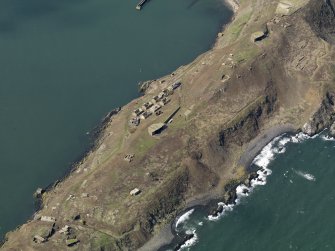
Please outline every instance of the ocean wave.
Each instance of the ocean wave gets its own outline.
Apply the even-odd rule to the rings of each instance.
[[[301,177],[305,178],[307,180],[311,181],[315,181],[316,179],[312,174],[306,173],[298,170],[297,172],[295,169],[295,173]]]
[[[286,150],[286,145],[290,142],[300,142],[308,138],[308,136],[304,134],[298,134],[292,137],[286,136],[279,136],[275,138],[263,148],[261,152],[257,155],[252,163],[260,168],[257,172],[257,178],[250,180],[250,188],[243,184],[237,186],[236,190],[236,194],[237,198],[233,204],[226,204],[222,202],[218,202],[218,206],[223,208],[222,212],[215,215],[209,215],[207,220],[213,221],[217,220],[223,216],[228,212],[233,210],[234,206],[240,204],[241,198],[249,196],[253,191],[255,187],[262,185],[262,186],[266,185],[267,181],[267,177],[272,174],[272,170],[267,168],[267,167],[275,157],[278,154],[283,154]]]
[[[254,164],[260,167],[266,168],[270,163],[273,159],[275,155],[276,151],[276,150],[274,147],[275,142],[278,140],[277,137],[276,139],[265,146],[262,150],[259,155],[257,155],[253,161],[253,165]]]
[[[268,144],[264,147],[260,153],[256,156],[252,163],[253,164],[259,167],[256,178],[250,181],[250,187],[242,184],[236,187],[236,199],[233,204],[226,204],[223,202],[218,202],[218,209],[220,206],[220,212],[214,215],[210,215],[206,218],[210,221],[216,221],[234,209],[234,206],[240,204],[242,198],[250,195],[254,191],[255,187],[262,185],[262,186],[266,185],[267,181],[267,177],[272,174],[272,169],[267,168],[271,162],[279,154],[283,154],[286,150],[286,145],[289,143],[301,143],[308,139],[313,138],[303,133],[299,133],[293,136],[282,135],[275,138]],[[193,229],[194,236],[189,240],[184,243],[179,250],[181,250],[191,246],[198,242],[198,237]],[[179,217],[176,223],[176,227],[180,224],[188,220],[194,209],[192,209]],[[296,172],[306,179],[311,181],[315,181],[315,177],[313,175],[299,171]],[[204,222],[199,222],[198,225],[202,226]],[[288,172],[284,173],[286,179]],[[294,181],[288,180],[292,183]]]
[[[281,154],[286,152],[286,144],[290,143],[292,141],[291,137],[284,136],[279,140],[278,145],[275,149],[274,147],[274,152],[278,154]]]
[[[262,186],[266,185],[267,181],[267,176],[268,176],[272,174],[272,171],[270,169],[264,168],[257,171],[257,173],[258,177],[252,180],[251,181],[251,187],[253,188],[257,186],[262,185]]]
[[[222,202],[219,202],[217,207],[222,206],[222,212],[218,213],[218,215],[217,216],[211,215],[208,216],[208,220],[213,221],[217,221],[219,219],[228,212],[232,211],[234,206],[234,204],[226,204]]]
[[[261,152],[257,155],[253,161],[253,164],[266,169],[267,167],[275,157],[278,153],[279,154],[285,153],[286,149],[286,145],[291,142],[302,142],[300,141],[308,135],[301,134],[303,135],[298,136],[298,135],[290,137],[286,136],[279,136],[275,138],[268,144],[263,148]]]
[[[282,139],[281,137],[278,143],[278,145],[284,147],[287,143],[291,142],[291,138],[293,137],[282,136]]]
[[[236,198],[235,203],[237,205],[239,205],[241,201],[241,198],[249,196],[249,195],[252,191],[252,187],[248,188],[246,185],[243,184],[239,185],[236,189],[237,200]]]
[[[183,223],[189,219],[191,215],[194,211],[194,209],[192,209],[188,211],[179,217],[176,222],[176,228],[182,223]]]
[[[181,245],[179,249],[178,250],[178,251],[185,250],[183,249],[188,248],[196,244],[198,240],[198,237],[196,233],[196,230],[192,229],[194,230],[188,230],[187,229],[186,234],[190,235],[191,233],[193,236],[193,237],[186,241],[185,242],[183,245]]]
[[[299,133],[294,136],[291,137],[291,142],[294,143],[301,143],[308,139],[314,139],[318,137],[324,138],[329,138],[329,140],[335,140],[334,138],[324,135],[324,132],[328,129],[324,129],[324,130],[318,133],[313,135],[314,136],[310,136],[302,132]]]
[[[301,132],[297,134],[296,135],[291,137],[291,142],[294,143],[301,143],[305,141],[306,140],[311,138],[310,136],[304,133]],[[316,134],[315,136],[317,136]]]
[[[236,189],[237,198],[238,197],[244,197],[248,196],[248,195],[250,191],[250,190],[246,185],[243,184],[239,185]]]
[[[272,171],[271,170],[266,168],[263,168],[257,171],[258,177],[252,180],[251,181],[251,186],[249,187],[243,184],[238,185],[235,190],[236,194],[236,199],[233,204],[226,204],[222,202],[218,202],[218,207],[222,206],[222,211],[216,215],[210,215],[208,216],[208,220],[213,221],[215,221],[219,219],[224,216],[227,212],[229,212],[233,210],[234,206],[239,205],[241,201],[241,198],[249,196],[253,191],[255,187],[260,185],[264,185],[266,184],[267,176],[271,175]]]
[[[321,135],[321,139],[325,141],[335,141],[335,138],[328,135]]]
[[[321,135],[321,137],[325,140],[334,140],[335,142],[335,138],[330,137],[328,136],[322,135],[322,132],[313,136],[312,137],[304,133],[301,132],[297,134],[292,136],[288,136],[284,135],[277,137],[264,147],[260,153],[255,158],[252,163],[257,166],[263,168],[267,168],[267,167],[274,159],[278,154],[282,154],[286,152],[286,145],[289,143],[301,143],[309,139],[313,139]],[[264,184],[261,181],[260,184]]]

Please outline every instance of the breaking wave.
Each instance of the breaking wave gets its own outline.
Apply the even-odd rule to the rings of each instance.
[[[303,172],[298,170],[297,172],[295,169],[295,173],[301,177],[302,177],[307,180],[311,181],[315,181],[316,179],[312,174],[306,173]]]
[[[320,134],[311,137],[306,134],[302,133],[297,134],[292,136],[286,134],[279,136],[275,138],[263,148],[261,152],[254,158],[252,164],[258,167],[257,176],[255,179],[250,180],[250,185],[249,187],[244,184],[241,184],[236,187],[236,200],[231,204],[226,204],[223,202],[218,202],[218,207],[220,207],[220,212],[215,215],[211,215],[207,216],[207,220],[211,221],[215,221],[219,219],[225,215],[233,210],[235,205],[241,204],[241,199],[248,196],[254,191],[255,187],[260,186],[266,185],[267,181],[267,177],[272,174],[272,170],[268,168],[269,164],[275,159],[277,155],[285,153],[287,144],[291,143],[295,144],[304,142],[305,140],[319,136]],[[183,250],[192,246],[199,241],[195,229],[189,229],[185,232],[188,234],[193,234],[193,237],[185,242],[180,248],[179,250]],[[182,223],[188,220],[195,209],[191,209],[179,217],[176,223],[176,228]],[[315,181],[315,177],[311,174],[300,171],[296,171],[297,174],[310,181]],[[326,136],[320,136],[325,140],[335,140],[334,138],[330,138]],[[198,222],[197,226],[200,227],[203,225],[203,222]],[[283,174],[287,179],[287,172]],[[292,184],[293,182],[291,179],[290,181]]]
[[[301,143],[306,140],[311,138],[310,136],[301,132],[302,133],[298,133],[297,135],[291,137],[291,142],[294,143]]]
[[[175,227],[177,228],[181,223],[183,223],[189,219],[191,215],[194,211],[194,209],[192,209],[188,211],[182,215],[177,219]]]
[[[228,205],[224,204],[226,203],[220,202],[219,201],[218,206],[222,206],[222,212],[218,214],[218,216],[209,215],[208,218],[208,220],[213,221],[218,220],[220,217],[233,210],[234,204],[226,204]]]
[[[180,251],[184,249],[192,246],[197,243],[198,239],[198,237],[196,233],[196,230],[190,230],[186,231],[186,234],[190,235],[191,234],[194,236],[188,240],[182,245],[181,244],[180,248],[177,250]]]
[[[252,164],[257,166],[259,169],[257,172],[257,178],[253,179],[250,183],[250,188],[243,184],[237,186],[236,191],[237,198],[234,204],[226,204],[222,202],[218,202],[218,207],[222,206],[223,210],[217,216],[209,215],[208,218],[211,221],[217,220],[226,214],[227,212],[232,211],[234,206],[240,204],[241,198],[248,196],[253,192],[254,188],[258,186],[262,186],[266,185],[267,181],[267,177],[272,174],[272,170],[268,168],[269,164],[274,160],[277,155],[285,153],[286,149],[286,145],[289,143],[301,143],[311,137],[303,133],[299,133],[292,136],[286,135],[282,135],[275,138],[263,148],[261,152],[254,158]],[[315,177],[309,174],[304,174],[306,179],[312,180]]]
[[[321,139],[325,141],[335,141],[335,138],[328,135],[321,135]]]

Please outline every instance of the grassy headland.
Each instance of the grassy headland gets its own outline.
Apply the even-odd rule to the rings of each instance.
[[[224,196],[226,184],[245,178],[250,157],[258,152],[251,151],[256,143],[258,148],[267,143],[270,138],[285,131],[309,128],[312,134],[334,121],[334,58],[333,39],[332,35],[323,36],[332,26],[334,1],[262,0],[242,0],[233,2],[239,5],[233,20],[219,35],[215,46],[209,51],[201,55],[189,65],[180,67],[172,74],[151,82],[144,96],[133,101],[123,107],[119,113],[106,121],[94,149],[77,165],[69,176],[43,195],[43,207],[33,219],[7,235],[7,239],[1,250],[135,250],[142,246],[168,224],[181,211],[190,204]],[[161,109],[164,114],[151,116],[135,127],[128,124],[134,110],[177,81],[182,81],[182,86],[169,96],[170,102]],[[178,106],[182,107],[161,134],[153,137],[148,134],[148,127],[153,124],[163,122]],[[262,40],[256,42],[252,39],[254,32],[262,32],[266,29],[268,33]],[[136,187],[142,192],[134,197],[128,194]],[[34,236],[41,236],[46,240],[41,243],[33,242]],[[54,222],[41,221],[41,216],[54,217]],[[124,157],[129,154],[133,156],[132,162],[125,161]],[[156,249],[152,242],[142,250]],[[72,247],[67,247],[66,240],[75,240]],[[65,233],[59,232],[66,224],[70,229]]]

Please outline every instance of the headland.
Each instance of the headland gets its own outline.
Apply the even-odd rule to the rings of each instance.
[[[270,0],[230,1],[236,12],[232,22],[219,33],[215,46],[188,65],[182,66],[168,76],[145,83],[144,95],[106,117],[102,126],[94,148],[77,164],[69,176],[42,195],[42,207],[30,221],[9,234],[1,250],[138,250],[155,250],[171,237],[170,224],[177,215],[188,207],[207,203],[213,199],[226,198],[230,193],[229,186],[248,179],[250,175],[248,168],[251,160],[269,140],[285,132],[302,130],[309,134],[315,134],[332,124],[335,118],[334,47],[334,11],[335,1]]]

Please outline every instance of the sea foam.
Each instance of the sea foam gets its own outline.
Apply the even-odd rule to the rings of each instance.
[[[316,179],[312,174],[306,173],[298,170],[297,172],[295,169],[295,173],[301,177],[305,178],[307,180],[311,181],[315,181]]]
[[[183,223],[189,219],[191,215],[194,211],[194,209],[192,209],[188,211],[179,217],[176,222],[176,228],[182,223]]]
[[[213,221],[217,220],[226,214],[227,212],[232,211],[234,206],[240,204],[241,198],[248,196],[252,193],[255,187],[262,185],[266,185],[267,181],[267,177],[272,174],[271,169],[267,168],[276,155],[284,153],[286,150],[286,145],[291,142],[294,143],[299,143],[309,138],[308,135],[302,134],[304,133],[300,133],[294,136],[289,136],[283,135],[275,138],[263,148],[261,152],[256,156],[252,163],[260,168],[257,172],[257,178],[251,180],[250,184],[250,188],[243,184],[237,186],[236,191],[237,198],[234,204],[226,204],[222,202],[218,202],[218,207],[221,206],[223,207],[223,211],[216,216],[210,215],[208,216],[208,220]]]
[[[278,141],[278,138],[275,138],[274,141],[273,141],[266,145],[260,153],[261,154],[257,155],[253,161],[253,164],[258,165],[256,166],[261,167],[266,168],[270,163],[273,159],[277,151],[278,150],[273,147],[275,142]]]
[[[308,139],[313,138],[303,133],[299,133],[293,136],[282,135],[275,138],[263,148],[261,152],[254,158],[252,164],[257,166],[260,168],[257,172],[258,177],[250,181],[250,188],[243,184],[237,186],[236,190],[236,194],[237,198],[233,204],[226,204],[222,202],[218,202],[218,207],[221,206],[223,210],[217,216],[209,215],[207,219],[210,221],[215,221],[219,219],[225,215],[229,212],[233,210],[234,206],[240,204],[241,198],[249,196],[253,192],[254,188],[260,185],[265,185],[267,182],[267,177],[273,173],[269,168],[267,168],[277,155],[285,153],[286,149],[286,145],[289,143],[301,143]],[[186,248],[194,245],[198,241],[198,237],[195,230],[187,230],[192,233],[193,233],[194,237],[184,243],[179,250],[182,250]],[[180,224],[188,220],[194,209],[192,209],[179,217],[176,223],[176,227]],[[315,177],[311,174],[300,172],[303,177],[308,180],[313,181],[315,180]],[[287,172],[283,175],[287,178]],[[202,226],[202,223],[197,225]],[[294,182],[290,180],[291,184]]]
[[[193,237],[185,242],[183,245],[182,244],[178,250],[179,251],[180,251],[184,249],[192,246],[197,243],[198,239],[198,237],[196,233],[196,230],[192,229],[194,230],[188,230],[187,229],[186,234],[193,234]]]
[[[210,215],[208,216],[208,220],[212,221],[216,221],[217,220],[227,213],[228,212],[232,211],[234,206],[234,204],[226,204],[222,202],[220,202],[219,201],[218,206],[222,206],[223,208],[222,212],[220,213],[216,216]]]
[[[306,140],[310,138],[312,138],[306,134],[305,134],[301,132],[296,135],[291,137],[291,142],[294,143],[301,143]]]
[[[335,141],[335,138],[328,135],[322,135],[321,138],[322,140],[327,141]]]

